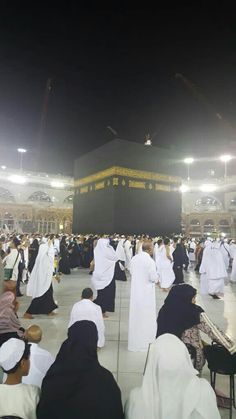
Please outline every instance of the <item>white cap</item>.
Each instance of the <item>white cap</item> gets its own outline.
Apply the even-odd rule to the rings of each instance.
[[[22,340],[14,338],[11,338],[1,346],[0,351],[0,366],[6,371],[12,370],[21,359],[24,353],[25,349],[25,342]]]

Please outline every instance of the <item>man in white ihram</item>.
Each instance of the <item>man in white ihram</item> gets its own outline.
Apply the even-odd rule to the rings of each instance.
[[[133,253],[131,241],[131,237],[129,235],[126,240],[125,240],[123,244],[126,258],[125,264],[125,268],[130,272],[131,261],[133,256]]]
[[[149,344],[155,340],[156,334],[156,310],[155,285],[158,281],[158,275],[156,269],[155,263],[151,256],[153,255],[153,245],[149,242],[144,242],[142,246],[143,251],[132,258],[131,265],[131,287],[130,304],[129,321],[128,344],[128,350],[133,351],[147,351]]]
[[[101,307],[93,302],[93,292],[91,288],[85,288],[82,292],[82,298],[79,302],[75,303],[72,309],[68,328],[70,328],[75,322],[83,320],[88,320],[93,321],[96,325],[98,333],[98,347],[100,348],[104,346],[105,342],[105,329],[103,317]]]

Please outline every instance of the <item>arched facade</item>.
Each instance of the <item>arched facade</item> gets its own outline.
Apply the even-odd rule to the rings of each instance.
[[[0,202],[15,202],[15,198],[13,194],[7,189],[2,187],[0,187]]]
[[[69,185],[68,178],[60,180],[65,183],[65,187],[52,187],[50,178],[45,176],[47,184],[44,179],[41,184],[37,177],[42,177],[40,174],[34,173],[34,180],[24,185],[17,185],[7,181],[2,182],[0,189],[0,230],[5,223],[10,231],[14,231],[27,233],[39,232],[44,234],[57,233],[61,232],[70,233],[72,230],[73,185],[73,179],[70,180],[70,187]]]
[[[222,209],[222,203],[216,198],[212,196],[206,195],[204,195],[196,200],[195,205],[195,209],[196,211],[207,212],[217,211],[221,209]]]
[[[220,182],[216,192],[212,193],[202,193],[199,189],[199,185],[203,184],[208,182],[198,180],[189,185],[190,191],[186,193],[182,194],[182,220],[183,232],[186,236],[197,237],[201,237],[209,235],[218,236],[222,233],[227,235],[225,236],[229,238],[236,238],[236,185],[236,178],[228,183],[231,184],[225,188],[222,185],[222,181]]]
[[[51,203],[52,201],[52,200],[49,195],[45,192],[39,190],[32,193],[29,197],[27,201],[30,202],[42,202]]]

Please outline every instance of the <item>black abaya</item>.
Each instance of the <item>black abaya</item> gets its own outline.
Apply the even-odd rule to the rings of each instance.
[[[125,270],[122,270],[120,267],[120,263],[123,263],[119,261],[117,261],[115,267],[114,278],[117,280],[123,281],[127,281]]]
[[[108,286],[103,289],[97,291],[97,297],[94,301],[94,303],[95,303],[101,307],[103,313],[107,312],[106,311],[110,312],[114,312],[115,310],[115,297],[116,289],[115,278],[114,276],[111,282]]]
[[[175,249],[172,255],[173,257],[173,270],[175,274],[175,279],[174,283],[175,285],[180,284],[184,282],[183,267],[184,261],[185,263],[185,258],[184,251],[181,245],[182,244],[177,244]]]
[[[89,321],[78,321],[71,326],[68,331],[68,339],[63,343],[55,361],[47,373],[43,381],[41,391],[41,397],[37,409],[37,419],[43,419],[124,419],[120,390],[112,374],[100,365],[97,358],[97,348],[98,334],[97,329],[94,323]]]
[[[60,247],[60,253],[59,268],[59,272],[63,273],[63,274],[67,275],[71,273],[70,271],[69,258],[69,254],[66,245],[62,243]]]
[[[28,271],[31,273],[35,264],[36,259],[39,251],[39,244],[37,239],[35,239],[29,248],[29,256]]]
[[[48,289],[46,293],[39,297],[33,299],[29,307],[26,312],[26,313],[31,314],[48,314],[50,313],[58,307],[55,303],[53,297],[53,290],[52,283],[49,289]]]
[[[81,264],[81,258],[78,245],[77,242],[74,242],[70,244],[68,248],[69,252],[69,264],[71,269],[74,269],[80,266]]]

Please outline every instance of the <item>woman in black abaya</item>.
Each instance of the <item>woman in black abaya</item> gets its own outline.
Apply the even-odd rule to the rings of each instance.
[[[69,258],[69,254],[66,241],[66,237],[64,236],[63,235],[60,245],[60,253],[59,268],[59,272],[67,275],[71,273],[70,270]]]
[[[174,284],[179,284],[184,283],[183,267],[185,260],[184,250],[183,249],[180,243],[177,243],[174,252],[172,253],[173,261],[173,270],[175,274],[175,279]]]
[[[38,253],[39,249],[39,243],[37,239],[34,239],[32,243],[29,248],[29,258],[28,269],[29,273],[31,273],[33,269]]]
[[[201,333],[204,333],[211,339],[222,345],[232,354],[236,352],[236,348],[234,342],[217,327],[208,317],[202,308],[196,304],[196,298],[197,292],[195,288],[188,284],[180,284],[172,287],[162,307],[159,312],[157,322],[157,337],[166,333],[173,334],[179,338],[189,347],[194,350],[195,366],[196,369],[201,372],[205,362],[205,358],[203,349]]]
[[[40,401],[37,410],[37,419],[50,419],[54,418],[59,419],[71,418],[76,419],[123,419],[123,411],[120,390],[111,372],[100,366],[97,356],[97,347],[98,335],[96,325],[90,321],[80,321],[73,324],[68,331],[68,339],[63,343],[55,361],[47,373],[43,381]]]

